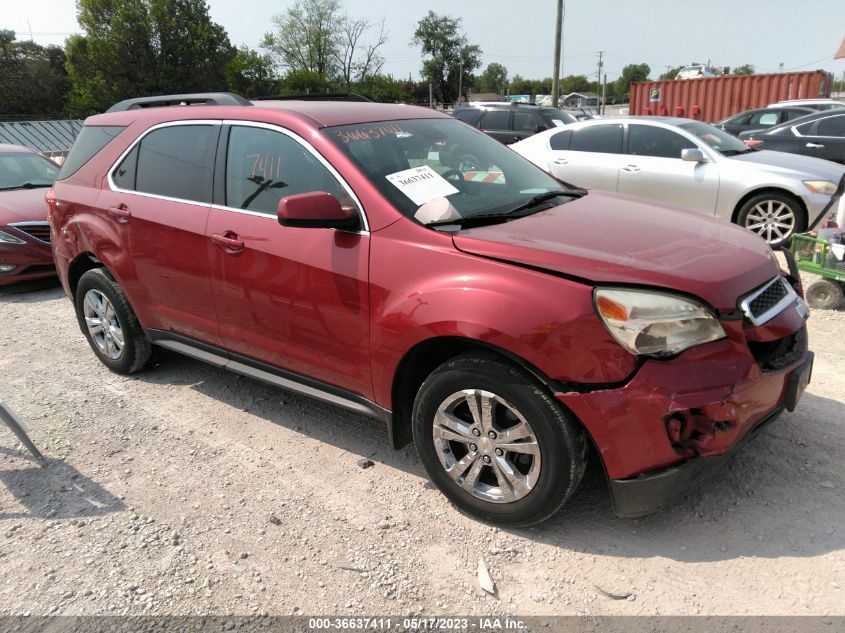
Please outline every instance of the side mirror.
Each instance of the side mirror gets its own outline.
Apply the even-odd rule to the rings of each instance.
[[[282,226],[310,228],[332,228],[350,230],[356,230],[359,226],[359,220],[352,208],[342,207],[337,198],[327,192],[309,192],[285,197],[279,201],[277,211],[278,221]]]
[[[547,130],[548,128],[547,126],[543,125],[537,125],[534,131],[536,132],[534,133],[539,133]]]
[[[681,155],[681,159],[685,161],[701,163],[708,162],[707,158],[702,150],[697,148],[688,148],[682,150]]]

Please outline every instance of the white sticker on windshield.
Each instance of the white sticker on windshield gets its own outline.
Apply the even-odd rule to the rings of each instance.
[[[430,167],[426,165],[405,170],[387,175],[387,180],[397,188],[417,205],[422,205],[436,197],[443,197],[460,192],[457,189]]]
[[[552,119],[553,124],[558,127],[562,127],[566,125],[562,120],[556,119]]]

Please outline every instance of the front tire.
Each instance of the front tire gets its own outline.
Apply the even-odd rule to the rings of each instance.
[[[574,419],[560,407],[546,389],[525,372],[493,355],[462,355],[445,363],[433,372],[420,388],[415,401],[412,422],[415,445],[426,472],[443,494],[462,511],[486,522],[513,527],[535,525],[555,514],[571,496],[581,481],[586,464],[586,438]]]
[[[143,368],[150,360],[152,349],[151,344],[146,338],[136,316],[120,286],[104,268],[95,268],[84,273],[80,279],[76,291],[75,304],[78,322],[92,349],[101,362],[114,372],[121,374],[128,374],[136,372]]]
[[[757,194],[751,198],[742,205],[737,216],[737,223],[760,236],[772,246],[780,246],[788,243],[792,235],[806,230],[807,222],[806,214],[800,203],[795,199],[783,194],[772,192]]]

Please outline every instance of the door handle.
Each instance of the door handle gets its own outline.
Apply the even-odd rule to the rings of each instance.
[[[627,165],[621,168],[623,169],[621,170],[631,173],[639,172],[641,168],[635,165]]]
[[[222,234],[215,233],[210,236],[212,241],[219,246],[226,252],[230,254],[234,254],[244,250],[244,242],[232,231],[227,231]]]
[[[553,164],[560,165],[564,165],[568,164],[569,160],[562,158],[558,158],[553,160]]]
[[[810,148],[817,149],[821,149],[825,147],[825,146],[826,145],[809,142],[807,143],[806,143],[805,147]]]
[[[111,206],[107,208],[107,211],[110,216],[116,219],[119,223],[124,224],[128,222],[131,217],[131,213],[126,205],[121,203],[116,206]]]

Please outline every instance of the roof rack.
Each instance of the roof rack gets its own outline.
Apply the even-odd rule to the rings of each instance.
[[[340,101],[363,102],[372,102],[371,100],[361,95],[354,93],[328,92],[326,93],[309,93],[294,95],[278,95],[255,97],[253,101],[274,100],[297,100],[320,101]]]
[[[123,100],[110,107],[106,112],[118,112],[142,108],[187,105],[212,105],[245,106],[253,105],[250,101],[237,94],[225,92],[179,94],[143,97]]]

